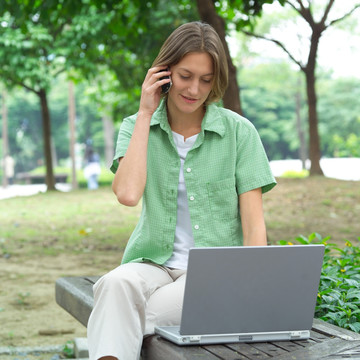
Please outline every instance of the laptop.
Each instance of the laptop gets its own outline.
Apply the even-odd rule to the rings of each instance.
[[[245,342],[258,342],[309,339],[312,325],[324,254],[324,245],[286,245],[284,246],[234,247],[191,248],[189,252],[188,267],[180,326],[160,326],[155,328],[155,333],[179,345],[193,345]]]

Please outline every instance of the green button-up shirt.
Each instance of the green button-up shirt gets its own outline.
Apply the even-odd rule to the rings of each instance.
[[[261,187],[263,193],[274,187],[276,182],[270,169],[269,163],[257,131],[248,120],[231,111],[212,104],[207,107],[202,123],[202,129],[186,158],[184,166],[184,175],[187,192],[189,209],[195,246],[199,247],[210,246],[241,246],[243,241],[238,196],[243,193]],[[128,242],[123,258],[121,263],[150,261],[162,265],[172,256],[177,212],[177,194],[180,166],[180,162],[167,117],[166,104],[163,100],[151,118],[148,147],[147,170],[147,180],[143,196],[142,211],[139,221]],[[115,174],[118,164],[118,159],[124,156],[130,141],[137,115],[136,114],[124,119],[119,132],[115,156],[111,169]]]

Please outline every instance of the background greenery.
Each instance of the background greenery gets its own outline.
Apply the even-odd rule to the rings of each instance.
[[[295,129],[295,102],[296,82],[299,76],[298,72],[291,69],[286,62],[262,64],[242,69],[240,73],[242,101],[245,116],[251,120],[258,129],[270,160],[298,158],[299,140]],[[323,157],[335,157],[360,156],[359,136],[360,132],[360,79],[352,78],[334,78],[328,73],[323,73],[318,82],[320,94],[319,105],[320,131],[322,142]],[[24,90],[18,89],[9,95],[9,123],[10,153],[16,154],[16,172],[29,171],[41,165],[43,160],[42,135],[42,125],[40,119],[40,110],[36,96]],[[92,139],[95,148],[100,154],[104,154],[104,141],[102,120],[91,94],[92,87],[84,82],[76,85],[77,141],[81,146],[82,155],[87,140]],[[52,137],[59,165],[68,165],[69,147],[68,124],[68,104],[67,83],[64,78],[59,78],[54,84],[49,97],[50,109],[53,120]],[[118,114],[117,120],[129,115],[123,112]],[[304,103],[301,112],[306,113],[306,107]]]
[[[5,1],[0,11],[1,20],[0,33],[0,69],[1,79],[8,88],[9,126],[10,153],[16,158],[16,172],[33,170],[44,162],[41,115],[38,92],[42,89],[47,92],[50,111],[55,165],[69,165],[68,94],[68,79],[76,82],[76,121],[78,149],[78,164],[80,168],[86,141],[91,140],[103,159],[104,145],[102,119],[106,114],[118,124],[126,116],[136,111],[143,79],[165,37],[175,28],[184,22],[199,19],[198,1],[188,0],[175,1],[155,0],[146,2],[140,1],[116,1],[100,2],[95,0],[69,1],[50,0],[45,3],[38,1],[28,2],[20,1]],[[291,26],[298,25],[299,16],[275,3],[298,3],[294,1],[246,1],[235,0],[227,2],[215,2],[216,11],[224,21],[224,25],[232,39],[229,43],[233,60],[238,69],[237,74],[243,113],[255,124],[262,138],[270,160],[294,158],[299,158],[299,138],[296,130],[296,96],[300,97],[299,112],[304,133],[307,134],[307,106],[303,74],[287,59],[265,58],[261,50],[254,51],[252,47],[253,40],[240,34],[244,26],[256,28],[257,32],[270,35],[274,31],[285,28],[291,32]],[[356,77],[343,78],[318,65],[316,74],[317,80],[319,126],[322,157],[347,156],[360,156],[360,105],[359,101],[360,79]],[[356,18],[350,17],[335,27],[345,36],[358,36]],[[320,1],[310,9],[315,13],[321,11],[327,2]],[[264,3],[272,4],[267,6],[278,11],[262,13]],[[341,5],[337,2],[333,11],[341,10]],[[290,43],[295,41],[295,35],[291,33]],[[349,1],[348,7],[355,6],[355,1]],[[302,46],[305,53],[308,44]]]

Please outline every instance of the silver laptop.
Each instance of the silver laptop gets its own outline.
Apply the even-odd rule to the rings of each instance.
[[[290,245],[286,246],[193,248],[189,252],[188,268],[181,322],[181,326],[156,327],[154,332],[179,345],[269,341],[294,340],[308,339],[312,325],[324,253],[324,245]]]

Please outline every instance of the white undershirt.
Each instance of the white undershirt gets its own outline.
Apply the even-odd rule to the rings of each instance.
[[[188,204],[186,187],[184,177],[184,164],[188,151],[191,149],[197,138],[198,134],[195,135],[188,138],[184,141],[184,137],[178,133],[172,132],[174,141],[179,155],[181,163],[179,175],[178,193],[177,200],[177,219],[173,252],[171,257],[164,265],[168,267],[179,269],[187,269],[188,254],[190,247],[194,247],[194,242]]]

